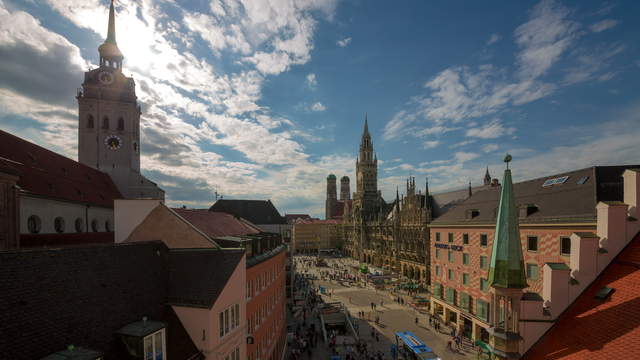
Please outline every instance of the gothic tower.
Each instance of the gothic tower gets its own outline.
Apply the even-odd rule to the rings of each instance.
[[[359,208],[361,213],[364,217],[369,217],[377,213],[378,196],[377,181],[377,157],[374,152],[373,144],[368,129],[368,121],[365,115],[365,123],[360,145],[359,154],[356,165],[356,196],[353,198],[355,203],[354,208]]]
[[[325,207],[325,217],[327,220],[332,219],[335,214],[336,205],[337,201],[337,194],[336,177],[334,174],[330,174],[327,178],[327,185]]]
[[[350,195],[350,180],[348,176],[343,176],[341,179],[341,184],[340,199],[341,201],[350,200],[351,196]]]
[[[486,186],[491,185],[492,178],[491,177],[489,173],[488,166],[487,166],[484,178],[483,179],[483,184]]]
[[[79,109],[78,142],[78,161],[109,174],[125,198],[157,198],[164,199],[164,192],[154,183],[140,175],[140,121],[141,109],[137,102],[134,79],[122,74],[123,55],[117,45],[116,39],[114,6],[112,0],[110,5],[107,37],[103,44],[99,46],[99,68],[85,72],[84,81],[77,95]]]

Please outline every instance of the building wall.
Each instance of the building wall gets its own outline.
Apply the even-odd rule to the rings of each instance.
[[[114,201],[115,240],[116,243],[122,242],[126,240],[132,232],[142,221],[146,219],[150,212],[160,204],[160,200],[122,200],[118,199]]]
[[[293,227],[292,237],[294,250],[297,252],[317,252],[318,249],[326,249],[335,248],[337,244],[338,233],[337,224],[315,223],[302,223],[298,224],[294,224]]]
[[[78,203],[68,202],[31,196],[20,194],[20,234],[29,234],[28,225],[28,219],[31,215],[35,215],[39,217],[41,222],[41,227],[40,234],[57,233],[54,226],[54,219],[57,217],[63,217],[65,224],[64,233],[76,233],[75,223],[77,219],[82,219],[84,227],[84,232],[93,232],[91,225],[92,221],[96,220],[98,232],[105,232],[107,222],[111,228],[110,231],[114,231],[114,213],[112,208],[101,207]]]
[[[487,279],[495,228],[451,228],[431,227],[432,246],[431,253],[431,285],[437,283],[456,289],[458,295],[462,292],[467,293],[475,299],[489,300],[489,292],[480,290],[481,279]],[[543,269],[545,263],[563,263],[568,265],[570,261],[570,255],[560,255],[560,237],[570,237],[572,233],[583,231],[594,231],[596,226],[586,227],[542,228],[521,226],[520,233],[525,265],[535,263],[538,267],[538,280],[527,279],[529,286],[525,291],[541,294],[544,280]],[[527,251],[527,242],[528,236],[538,236],[538,251]],[[448,260],[448,250],[444,248],[438,248],[438,243],[440,246],[455,245],[463,250],[451,250],[454,262]],[[464,273],[469,274],[469,286],[462,285],[462,277]],[[482,269],[480,265],[480,256],[485,256],[487,260],[486,268]],[[487,246],[480,245],[481,234],[487,234]],[[463,265],[463,257],[465,253],[469,254],[469,265]],[[454,270],[454,280],[448,280],[448,269]],[[469,234],[469,244],[463,244],[463,234]],[[448,241],[448,233],[453,233],[453,242]],[[436,266],[440,266],[440,276],[436,275]],[[437,237],[436,233],[440,233],[440,242],[436,241]],[[439,249],[440,258],[435,257]]]
[[[19,228],[20,224],[19,201],[19,195],[16,184],[19,178],[13,175],[5,173],[0,170],[0,251],[19,248],[20,244]]]
[[[220,295],[211,309],[177,306],[172,306],[191,338],[204,355],[206,360],[222,360],[238,347],[240,354],[240,359],[246,359],[246,302],[245,298],[246,266],[246,259],[243,257],[230,277]],[[221,337],[220,330],[219,314],[235,304],[240,308],[239,325]]]
[[[248,334],[253,337],[254,344],[247,344],[247,360],[281,360],[286,338],[286,315],[285,306],[286,302],[285,285],[285,276],[286,252],[283,250],[275,256],[247,268],[246,276],[247,280],[247,324]]]

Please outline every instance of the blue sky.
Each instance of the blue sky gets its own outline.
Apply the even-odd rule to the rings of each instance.
[[[270,198],[282,212],[323,215],[325,179],[329,173],[351,176],[355,188],[354,165],[365,112],[379,159],[379,183],[385,198],[391,199],[396,186],[408,176],[429,177],[431,190],[440,191],[479,183],[487,165],[494,176],[501,172],[504,152],[511,152],[516,181],[594,165],[640,162],[640,94],[639,3],[631,1],[507,1],[479,2],[461,1],[217,0],[213,1],[116,0],[117,43],[125,56],[124,73],[135,78],[142,108],[142,162],[145,174],[166,189],[169,205],[208,206],[213,202],[215,188],[227,198]],[[86,68],[97,66],[97,47],[106,35],[108,0],[0,0],[0,128],[77,159],[77,107],[74,96]]]

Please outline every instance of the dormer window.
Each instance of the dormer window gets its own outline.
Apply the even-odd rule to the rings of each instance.
[[[133,358],[140,359],[166,360],[166,324],[162,322],[148,320],[145,316],[142,321],[135,322],[127,325],[115,332],[125,345],[128,352]]]
[[[466,219],[469,220],[476,218],[480,213],[478,209],[470,209],[466,211]]]
[[[539,210],[538,206],[534,204],[525,204],[520,206],[519,211],[519,217],[521,218],[525,218],[535,213]]]

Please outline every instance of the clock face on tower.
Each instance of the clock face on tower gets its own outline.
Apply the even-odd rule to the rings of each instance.
[[[103,71],[104,72],[100,72],[98,76],[99,81],[104,84],[109,84],[113,83],[114,77],[112,76],[114,75],[109,72]]]
[[[111,150],[115,151],[121,148],[122,146],[122,142],[121,138],[115,135],[108,135],[110,136],[106,136],[104,141],[107,148]]]

